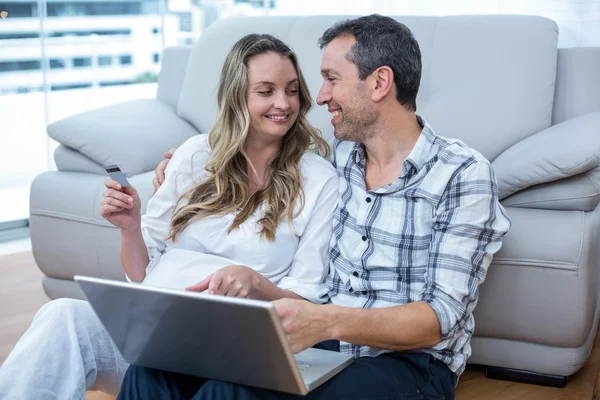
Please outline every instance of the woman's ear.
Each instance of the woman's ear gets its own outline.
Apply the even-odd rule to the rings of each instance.
[[[374,88],[372,92],[372,100],[376,102],[380,101],[386,97],[389,93],[393,91],[394,83],[394,74],[390,67],[387,66],[383,66],[376,69],[372,74],[374,81]]]

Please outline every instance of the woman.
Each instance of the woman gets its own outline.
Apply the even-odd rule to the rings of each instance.
[[[324,303],[327,291],[322,283],[328,271],[328,246],[331,234],[333,213],[337,202],[337,176],[329,162],[308,150],[314,148],[327,155],[328,148],[316,129],[307,122],[306,115],[311,106],[311,98],[294,53],[281,41],[269,35],[248,35],[235,44],[225,60],[218,89],[218,113],[215,125],[209,134],[192,137],[177,150],[167,168],[165,182],[149,202],[146,215],[140,216],[140,200],[134,187],[121,188],[116,181],[108,179],[100,214],[121,229],[121,260],[128,279],[145,284],[201,291],[222,295],[271,300],[288,297]],[[116,394],[128,366],[115,348],[106,331],[86,302],[63,299],[49,302],[38,312],[30,328],[21,339],[0,370],[0,394],[10,398],[83,398],[87,387]]]

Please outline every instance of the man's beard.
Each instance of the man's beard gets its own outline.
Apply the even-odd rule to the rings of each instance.
[[[342,121],[336,126],[334,126],[334,135],[337,139],[354,142],[362,142],[374,136],[375,133],[373,127],[378,118],[377,112],[369,104],[364,107],[358,106],[353,108],[353,110],[347,110],[354,116],[349,118],[342,110]]]

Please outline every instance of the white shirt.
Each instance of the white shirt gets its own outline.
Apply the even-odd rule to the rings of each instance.
[[[146,213],[142,218],[142,233],[150,258],[143,284],[178,289],[183,289],[199,282],[218,269],[233,264],[245,265],[260,273],[283,289],[287,289],[311,301],[322,303],[328,300],[328,291],[323,281],[329,273],[329,255],[328,248],[332,232],[332,220],[338,200],[338,180],[336,172],[330,162],[315,154],[308,152],[300,160],[300,170],[303,176],[305,204],[301,213],[293,219],[290,225],[286,219],[277,228],[275,242],[259,236],[260,227],[256,222],[263,216],[260,208],[239,227],[228,234],[228,230],[234,218],[234,214],[205,217],[195,222],[178,234],[175,242],[165,239],[170,233],[170,221],[180,196],[207,176],[205,166],[211,154],[207,135],[198,135],[187,140],[174,154],[165,171],[165,181],[148,203]],[[178,207],[188,203],[182,201]]]

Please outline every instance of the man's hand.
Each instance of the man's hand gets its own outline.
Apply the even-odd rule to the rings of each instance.
[[[284,330],[290,343],[293,353],[297,353],[313,346],[319,342],[333,338],[330,332],[332,319],[328,318],[327,314],[328,306],[318,305],[305,300],[282,299],[274,302],[274,305],[279,316]]]
[[[154,188],[153,192],[152,192],[151,196],[153,196],[164,181],[165,177],[165,171],[170,159],[172,158],[172,156],[176,149],[175,148],[163,153],[165,160],[160,162],[155,170],[155,176],[152,181]]]
[[[201,292],[208,291],[209,294],[214,294],[234,297],[255,298],[260,298],[260,289],[261,275],[251,268],[241,265],[232,265],[223,268],[215,272],[197,284],[187,288],[185,290]]]

